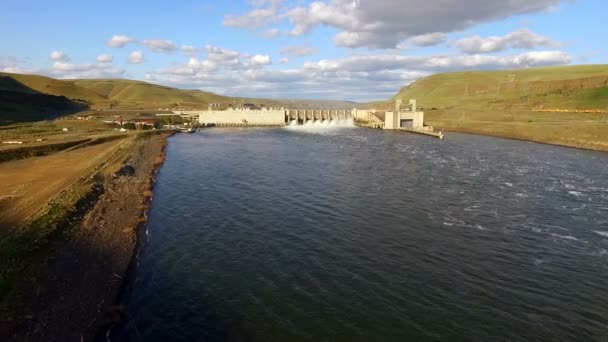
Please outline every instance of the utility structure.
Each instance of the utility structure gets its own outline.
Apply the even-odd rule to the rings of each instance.
[[[406,108],[402,108],[402,100],[398,98],[395,102],[395,110],[392,112],[385,112],[385,129],[399,129],[422,130],[424,129],[424,112],[418,111],[417,104],[415,99],[410,99],[409,104]]]

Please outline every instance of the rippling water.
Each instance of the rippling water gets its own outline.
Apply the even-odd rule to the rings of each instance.
[[[310,341],[501,340],[602,340],[608,336],[608,154],[463,134],[449,134],[446,142],[409,134],[360,129],[314,131],[281,129],[211,129],[198,134],[174,136],[168,144],[168,158],[159,173],[132,290],[125,300],[129,319],[124,328],[113,331],[113,340]]]

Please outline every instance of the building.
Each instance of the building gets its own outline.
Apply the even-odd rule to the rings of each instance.
[[[416,100],[410,99],[408,108],[402,109],[402,99],[397,99],[395,103],[395,111],[385,113],[385,124],[384,129],[399,129],[424,130],[424,112],[417,110]]]
[[[154,127],[157,121],[155,120],[157,119],[144,118],[146,119],[137,119],[130,121],[138,128],[139,128],[143,126],[147,126]]]

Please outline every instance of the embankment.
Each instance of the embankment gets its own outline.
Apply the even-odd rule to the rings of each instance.
[[[53,217],[53,222],[38,222],[47,228],[54,225],[53,234],[48,235],[33,248],[28,248],[26,254],[14,254],[14,258],[23,258],[13,273],[14,278],[0,305],[0,341],[91,341],[100,328],[118,320],[120,310],[115,305],[115,300],[120,290],[136,248],[138,227],[145,222],[145,211],[152,192],[154,174],[164,160],[164,149],[168,134],[147,134],[131,140],[129,146],[107,159],[97,172],[88,179],[88,190],[75,201],[67,201],[58,217]]]

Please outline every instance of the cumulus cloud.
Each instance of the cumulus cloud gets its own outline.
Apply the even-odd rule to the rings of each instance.
[[[113,56],[108,54],[103,54],[101,55],[100,55],[96,58],[97,62],[102,63],[111,63],[113,60]]]
[[[241,59],[244,55],[239,52],[234,50],[230,50],[210,45],[206,45],[205,48],[207,52],[207,61],[212,64],[226,67],[237,68],[243,65]]]
[[[461,39],[456,42],[456,47],[465,53],[472,54],[498,52],[509,48],[516,49],[531,49],[539,47],[558,47],[560,44],[551,39],[533,32],[527,29],[521,29],[502,36],[492,36],[485,38],[478,36],[469,37]]]
[[[52,69],[41,72],[50,76],[61,78],[111,78],[120,77],[124,74],[124,70],[113,66],[109,63],[78,64],[75,64],[63,62],[53,62]]]
[[[185,52],[186,54],[191,55],[196,54],[198,51],[199,50],[195,47],[191,45],[182,45],[181,50]]]
[[[282,57],[281,59],[280,57],[279,64],[287,64],[289,62],[289,58],[287,57]]]
[[[24,61],[20,59],[14,57],[0,56],[0,71],[2,72],[13,73],[26,73],[31,71],[22,68]]]
[[[115,35],[111,37],[111,38],[107,43],[108,46],[114,48],[121,48],[125,46],[130,43],[135,42],[135,39],[132,38],[124,35]]]
[[[144,55],[141,51],[137,50],[130,53],[128,57],[128,63],[131,64],[139,64],[143,62],[144,60]]]
[[[300,57],[312,55],[318,53],[318,49],[313,47],[301,46],[289,46],[280,50],[280,54],[283,56],[292,57]]]
[[[58,62],[66,62],[70,60],[70,57],[65,53],[64,52],[55,50],[56,51],[52,51],[49,57],[52,60]]]
[[[249,3],[254,8],[250,11],[240,15],[236,15],[228,14],[224,16],[223,25],[229,27],[251,29],[262,27],[268,24],[275,22],[279,20],[278,12],[278,8],[282,1],[283,0],[250,0]],[[274,36],[278,35],[278,30],[273,30],[265,32]]]
[[[292,97],[338,98],[356,100],[384,99],[393,95],[402,87],[420,78],[434,73],[463,70],[507,69],[566,64],[571,62],[571,56],[561,51],[535,51],[503,56],[477,54],[473,55],[433,55],[429,56],[382,54],[354,55],[336,59],[325,59],[304,63],[301,67],[278,70],[259,65],[270,61],[270,57],[263,55],[248,55],[237,51],[207,46],[208,56],[202,60],[191,58],[186,63],[155,71],[154,76],[161,82],[177,86],[198,87],[215,92],[240,96],[267,97],[271,96]],[[289,58],[283,57],[278,63],[287,63]]]
[[[427,0],[423,2],[415,0],[326,0],[312,2],[306,6],[285,6],[277,11],[277,6],[272,5],[262,8],[255,8],[249,12],[238,16],[228,15],[224,18],[224,25],[241,28],[257,28],[285,17],[291,24],[290,34],[300,36],[319,26],[328,26],[340,30],[334,38],[335,44],[346,47],[393,48],[405,39],[437,33],[448,33],[463,30],[478,24],[506,18],[511,16],[549,10],[566,0],[511,0],[507,1],[497,0]],[[441,38],[437,35],[433,37],[418,38],[418,42],[428,44]]]
[[[227,27],[242,28],[258,28],[273,22],[277,20],[277,14],[276,9],[272,8],[265,8],[263,9],[255,9],[245,14],[241,15],[226,15],[223,21],[223,25]]]
[[[374,55],[354,56],[346,58],[333,60],[323,60],[316,62],[308,62],[304,64],[304,69],[327,72],[374,72],[382,70],[394,70],[399,69],[416,70],[428,72],[440,72],[462,70],[476,70],[510,68],[522,68],[536,66],[542,66],[566,64],[571,62],[571,56],[561,51],[536,51],[506,56],[476,55],[453,55],[419,56],[381,55]]]
[[[176,51],[178,48],[173,42],[169,40],[155,39],[149,39],[147,40],[143,40],[142,43],[144,45],[154,52],[161,52],[165,53],[172,52]]]
[[[251,63],[251,65],[257,66],[268,65],[272,64],[272,60],[270,56],[268,55],[255,55],[253,56],[252,56],[250,61]]]
[[[432,46],[440,44],[445,42],[447,35],[441,32],[432,33],[415,36],[408,39],[408,42],[414,45],[422,47],[427,46]]]

